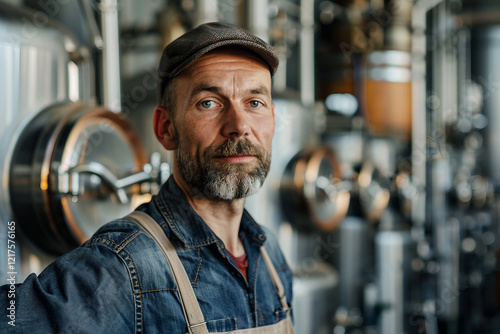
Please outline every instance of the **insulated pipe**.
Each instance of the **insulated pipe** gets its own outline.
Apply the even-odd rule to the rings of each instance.
[[[101,0],[100,4],[103,47],[102,63],[103,69],[103,104],[110,110],[117,113],[121,111],[121,94],[120,71],[119,36],[118,7],[117,0]]]

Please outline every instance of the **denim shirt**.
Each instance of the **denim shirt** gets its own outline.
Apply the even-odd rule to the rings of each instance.
[[[150,236],[134,223],[122,218],[106,224],[89,240],[80,247],[64,255],[52,263],[38,277],[33,273],[21,284],[16,285],[14,299],[8,298],[9,286],[0,286],[0,301],[1,309],[0,332],[33,333],[186,333],[187,329],[175,281],[166,259],[158,246]],[[242,218],[239,235],[244,245],[248,259],[247,280],[240,272],[227,253],[223,243],[194,211],[183,193],[171,177],[149,203],[141,205],[137,210],[146,212],[158,222],[174,246],[190,280],[204,316],[209,332],[222,332],[273,324],[286,317],[258,248],[265,246],[284,286],[288,304],[292,303],[292,275],[275,239],[254,221],[245,210]],[[9,301],[15,299],[15,327],[9,325]]]

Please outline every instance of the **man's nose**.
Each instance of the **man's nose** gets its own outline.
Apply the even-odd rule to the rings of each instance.
[[[239,106],[231,105],[226,112],[224,116],[224,122],[222,130],[224,136],[228,138],[235,138],[244,137],[249,135],[250,128],[249,123],[248,116],[246,112],[243,107]]]

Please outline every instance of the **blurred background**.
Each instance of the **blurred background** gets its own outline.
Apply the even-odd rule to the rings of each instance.
[[[281,65],[273,80],[276,125],[271,172],[261,192],[247,200],[247,210],[277,235],[294,274],[294,313],[297,334],[358,333],[400,334],[407,333],[500,333],[500,90],[500,2],[490,0],[10,0],[0,2],[0,283],[7,283],[7,273],[15,270],[19,283],[31,272],[38,273],[57,257],[78,246],[107,221],[124,215],[155,194],[170,172],[171,157],[155,140],[151,125],[156,99],[156,65],[164,45],[202,22],[223,21],[245,27],[278,49]],[[7,250],[15,232],[15,255]]]

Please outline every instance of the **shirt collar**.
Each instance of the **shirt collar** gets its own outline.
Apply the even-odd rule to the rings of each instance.
[[[157,196],[155,196],[155,201],[163,217],[173,233],[188,247],[192,247],[208,245],[218,241],[222,244],[220,240],[191,206],[182,190],[179,188],[172,175],[161,188]],[[240,238],[244,235],[248,237],[253,241],[261,245],[265,242],[266,238],[263,230],[254,220],[246,210],[244,210],[240,226]]]

